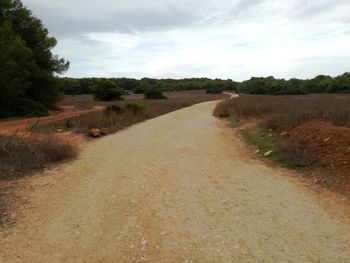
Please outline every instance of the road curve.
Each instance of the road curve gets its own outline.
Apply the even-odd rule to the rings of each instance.
[[[322,207],[302,187],[295,184],[281,170],[268,167],[258,161],[249,158],[243,143],[237,138],[216,119],[211,115],[216,102],[207,102],[177,111],[137,125],[84,146],[79,160],[29,180],[30,190],[23,190],[22,197],[28,200],[21,210],[21,219],[14,228],[0,231],[0,262],[328,262],[350,262],[350,224],[348,219],[336,217]]]

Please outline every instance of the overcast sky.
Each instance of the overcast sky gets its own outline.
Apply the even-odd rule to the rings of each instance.
[[[309,78],[319,74],[337,75],[350,70],[350,0],[157,0],[30,0],[22,1],[37,16],[42,19],[52,36],[56,37],[59,43],[53,52],[71,61],[71,67],[65,76],[80,77],[137,77],[175,78],[192,77],[231,78],[235,80],[247,79],[253,76],[265,76]]]

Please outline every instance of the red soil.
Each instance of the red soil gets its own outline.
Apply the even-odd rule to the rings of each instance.
[[[83,114],[104,109],[102,107],[97,106],[89,109],[78,109],[74,107],[62,107],[63,111],[59,112],[52,113],[50,116],[29,118],[3,119],[5,120],[0,121],[0,135],[6,135],[23,134],[29,128],[34,125],[41,125],[60,120],[62,120],[73,117]]]
[[[305,154],[310,156],[317,160],[317,166],[326,166],[334,168],[350,168],[350,128],[344,127],[338,127],[328,123],[313,122],[311,123],[305,123],[295,128],[289,132],[290,138],[297,138],[301,145],[303,146]]]

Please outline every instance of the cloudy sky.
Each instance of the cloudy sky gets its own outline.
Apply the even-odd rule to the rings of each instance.
[[[23,0],[24,4],[32,10],[34,14],[43,20],[51,35],[55,36],[59,42],[54,52],[71,61],[71,67],[66,76],[79,77],[151,77],[162,78],[205,77],[243,80],[255,76],[265,76],[309,78],[319,74],[337,75],[350,70],[350,0],[157,0],[44,0]]]

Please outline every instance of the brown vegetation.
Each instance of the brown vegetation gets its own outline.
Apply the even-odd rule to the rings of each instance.
[[[106,107],[104,111],[93,112],[67,119],[49,123],[35,127],[34,131],[47,133],[59,130],[65,131],[69,130],[73,130],[77,132],[87,134],[90,129],[98,128],[101,129],[103,134],[110,134],[139,122],[156,117],[198,103],[207,101],[223,99],[228,96],[221,94],[206,94],[205,91],[184,91],[180,92],[171,92],[163,93],[170,99],[164,100],[144,100],[136,95],[127,96],[125,101],[117,101],[105,103],[102,102]],[[79,96],[69,97],[67,99],[71,104],[74,100],[75,106],[95,106],[95,102],[91,100],[92,98],[87,95],[81,95],[81,101],[79,101]],[[68,102],[62,102],[63,106]]]
[[[205,90],[189,90],[187,91],[173,91],[163,92],[164,96],[171,100],[179,99],[189,101],[193,100],[201,102],[201,101],[216,100],[222,99],[228,96],[221,94],[207,94]],[[70,95],[66,95],[62,101],[58,103],[58,106],[63,107],[67,106],[71,107],[73,106],[77,108],[87,108],[95,106],[108,106],[116,102],[109,102],[99,101],[95,101],[93,95],[76,95],[74,96]],[[123,97],[125,101],[130,102],[140,101],[144,100],[144,94],[130,94],[132,95],[127,95]]]
[[[244,95],[234,100],[227,100],[219,103],[213,115],[220,116],[234,116],[240,118],[256,118],[263,119],[263,123],[266,128],[278,131],[282,131],[293,128],[305,122],[311,121],[328,122],[338,126],[350,127],[350,95],[320,95],[290,96],[249,95]]]
[[[24,175],[26,175],[36,170],[44,168],[53,163],[54,163],[73,158],[76,156],[76,151],[74,147],[66,142],[52,136],[21,137],[16,135],[14,136],[0,136],[0,180],[6,180],[15,179]]]
[[[269,158],[290,167],[307,168],[303,171],[313,182],[337,191],[350,197],[350,99],[350,95],[315,95],[293,96],[244,95],[236,99],[220,102],[215,110],[214,115],[224,117],[239,119],[241,123],[247,121],[259,124],[243,132],[244,137],[264,154],[268,150],[274,151]]]

